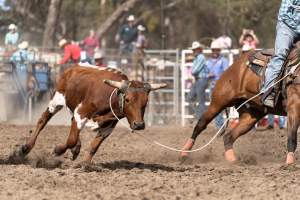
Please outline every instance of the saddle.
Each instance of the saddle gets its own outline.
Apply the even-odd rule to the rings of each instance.
[[[261,83],[265,82],[264,81],[264,75],[270,60],[274,55],[275,53],[274,49],[264,49],[266,50],[255,51],[250,54],[248,62],[248,67],[256,74],[261,77]],[[276,81],[280,79],[284,74],[288,73],[289,70],[300,62],[300,41],[298,41],[298,42],[294,44],[292,49],[291,49],[289,54],[279,75]],[[286,89],[287,85],[294,82],[294,81],[293,77],[288,77],[286,81],[282,81],[281,83],[274,87],[274,90],[276,94],[275,97],[275,106],[279,101],[280,100],[285,100],[286,98]]]
[[[275,53],[274,49],[263,49],[265,50],[256,51],[252,53],[249,58],[249,63],[248,65],[253,72],[260,76],[264,76],[265,69],[267,68],[267,65],[272,57],[273,57]],[[284,69],[285,69],[289,66],[292,66],[300,62],[300,41],[299,41],[293,45],[293,47],[290,52],[283,68]]]

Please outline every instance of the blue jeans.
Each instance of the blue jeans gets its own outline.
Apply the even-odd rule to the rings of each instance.
[[[195,110],[196,114],[196,118],[199,120],[204,112],[205,112],[206,108],[205,102],[206,98],[205,90],[208,86],[208,79],[206,78],[198,78],[192,86],[189,95],[188,100],[190,104],[190,109],[193,109],[192,106],[192,102],[198,102],[198,104],[196,108],[193,110]]]
[[[299,35],[284,23],[285,22],[278,21],[276,29],[275,50],[275,54],[268,65],[265,75],[265,82],[261,90],[263,92],[267,92],[270,88],[270,86],[274,83],[276,78],[278,77],[280,73],[284,63],[288,55],[293,44],[298,37]]]
[[[222,126],[224,122],[223,111],[219,113],[215,118],[215,124],[218,129],[220,129]],[[216,82],[216,80],[212,80],[210,83],[210,97],[211,99],[212,90],[214,89]]]

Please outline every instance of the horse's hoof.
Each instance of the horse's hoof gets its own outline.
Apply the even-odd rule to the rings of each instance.
[[[233,149],[228,149],[230,150],[225,151],[224,155],[226,159],[229,163],[236,163],[237,161],[237,159],[234,153]]]
[[[286,162],[287,165],[291,165],[295,163],[295,156],[293,152],[289,152],[287,155]]]
[[[71,159],[72,161],[76,160],[80,152],[81,146],[75,146],[75,147],[71,149],[72,156]]]
[[[177,160],[179,160],[179,164],[183,164],[188,160],[189,156],[187,155],[180,155],[179,159]]]
[[[29,153],[31,149],[26,145],[27,144],[21,146],[13,152],[14,157],[15,156],[18,156],[19,158],[23,158]]]

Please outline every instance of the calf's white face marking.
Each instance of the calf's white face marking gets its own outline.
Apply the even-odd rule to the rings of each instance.
[[[48,109],[50,113],[54,113],[56,107],[59,106],[65,106],[66,103],[65,98],[63,94],[59,92],[55,92],[55,94],[51,101],[49,102]]]
[[[81,103],[75,108],[74,113],[74,118],[77,124],[77,128],[80,130],[83,128],[88,120],[85,116],[85,118],[82,118],[80,114],[78,112],[79,108],[83,105]]]

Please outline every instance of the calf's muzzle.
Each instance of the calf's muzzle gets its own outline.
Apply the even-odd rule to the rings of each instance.
[[[132,129],[135,130],[144,130],[145,128],[145,123],[144,122],[140,122],[134,121],[131,126]]]

